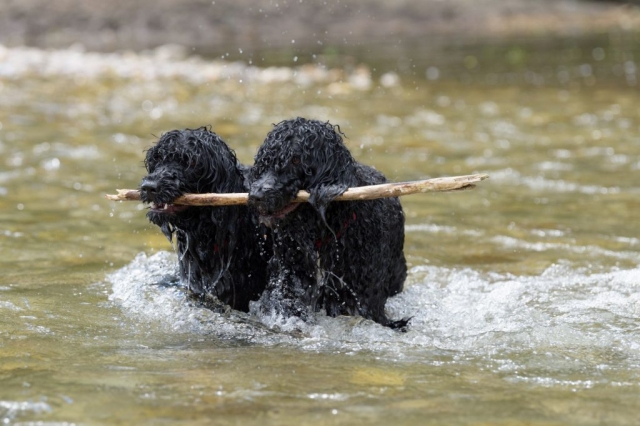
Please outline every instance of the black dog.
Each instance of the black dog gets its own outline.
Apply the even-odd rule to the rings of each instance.
[[[223,193],[246,192],[245,179],[249,169],[238,162],[234,153],[217,135],[204,127],[198,129],[174,130],[162,135],[157,144],[147,151],[145,164],[148,174],[140,183],[141,201],[151,204],[147,217],[153,223],[159,226],[170,242],[176,237],[181,280],[188,288],[190,294],[210,308],[221,308],[219,301],[235,309],[248,311],[250,300],[256,300],[264,290],[267,279],[267,262],[260,253],[265,250],[263,232],[259,232],[257,217],[245,206],[203,207],[191,207],[171,204],[174,199],[186,193]]]
[[[257,153],[250,177],[249,204],[259,212],[261,221],[272,229],[274,255],[270,263],[270,281],[260,301],[262,310],[286,316],[294,315],[305,318],[310,310],[315,311],[325,309],[328,315],[360,315],[392,328],[404,328],[409,320],[390,321],[383,310],[388,297],[401,292],[406,275],[406,265],[403,252],[404,234],[404,214],[398,198],[392,198],[367,201],[331,202],[348,188],[387,182],[385,176],[372,168],[355,161],[343,142],[340,130],[330,124],[301,118],[280,122],[269,134]],[[308,203],[291,203],[299,190],[307,190],[312,195]]]

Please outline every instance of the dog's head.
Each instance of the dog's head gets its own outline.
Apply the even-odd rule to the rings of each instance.
[[[162,135],[156,144],[148,150],[144,161],[148,174],[140,183],[141,200],[151,205],[147,216],[150,221],[161,227],[169,239],[173,229],[180,221],[184,221],[203,207],[191,207],[172,204],[176,198],[186,193],[233,192],[243,192],[243,177],[234,152],[214,133],[205,127],[195,129],[173,130]]]
[[[354,184],[354,159],[344,144],[340,128],[327,122],[298,118],[279,122],[268,135],[256,154],[254,166],[251,170],[250,179],[249,204],[257,210],[263,222],[270,226],[297,208],[298,204],[292,202],[299,190],[307,190],[311,195],[309,202],[314,206],[324,220],[325,210],[330,201],[342,193],[350,186]]]

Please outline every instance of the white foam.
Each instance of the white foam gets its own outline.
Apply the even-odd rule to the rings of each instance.
[[[22,311],[22,308],[19,307],[12,303],[12,302],[0,300],[0,309],[4,309],[16,312],[21,311]]]
[[[604,256],[614,258],[630,260],[634,260],[638,259],[638,253],[631,251],[617,251],[609,250],[593,245],[578,245],[566,243],[548,242],[533,242],[502,235],[491,237],[490,241],[495,244],[507,248],[514,248],[540,252],[551,250],[560,250],[564,252],[569,252],[582,255],[587,254],[594,256]]]
[[[387,311],[391,318],[412,317],[408,333],[400,333],[358,317],[330,318],[320,314],[309,324],[298,320],[285,323],[239,313],[223,315],[189,305],[176,281],[174,256],[167,253],[159,253],[149,257],[141,254],[129,265],[108,277],[113,285],[112,301],[119,303],[129,315],[176,332],[202,334],[225,338],[248,339],[259,344],[289,344],[304,350],[352,352],[367,350],[395,359],[421,356],[427,351],[453,351],[485,356],[499,353],[560,352],[584,348],[591,350],[609,350],[613,347],[626,359],[640,361],[640,268],[594,273],[562,263],[554,265],[539,275],[521,276],[433,266],[418,266],[411,269],[409,282],[416,282],[388,302]]]
[[[221,337],[254,338],[258,334],[267,334],[268,330],[262,330],[251,325],[251,321],[240,313],[233,312],[228,315],[222,315],[203,308],[194,307],[188,302],[185,291],[179,283],[176,256],[168,252],[160,252],[149,257],[141,252],[130,264],[108,276],[108,281],[112,283],[113,292],[109,298],[123,307],[129,315],[167,330],[178,333],[213,334]]]
[[[438,234],[436,233],[453,234],[459,234],[473,236],[478,237],[484,235],[484,232],[475,230],[470,230],[460,229],[456,227],[444,225],[440,225],[431,223],[427,223],[423,224],[413,224],[405,226],[405,232],[422,232],[431,233]]]
[[[16,401],[12,401],[0,400],[0,419],[2,419],[3,424],[9,424],[18,417],[25,414],[39,414],[45,412],[51,412],[52,410],[50,405],[44,402]]]
[[[187,57],[183,54],[178,57],[168,58],[163,47],[145,53],[123,52],[106,53],[88,52],[75,48],[44,50],[27,47],[18,47],[6,48],[0,44],[0,77],[9,78],[22,78],[32,75],[48,77],[68,77],[82,81],[112,77],[151,82],[164,79],[177,79],[195,84],[205,84],[213,82],[235,82],[239,84],[253,83],[262,84],[285,83],[290,82],[304,87],[314,84],[326,84],[339,83],[350,89],[368,90],[372,85],[371,75],[367,68],[360,66],[350,72],[330,70],[321,65],[308,64],[294,68],[284,67],[275,67],[261,68],[239,62],[217,61],[209,61],[196,56]]]

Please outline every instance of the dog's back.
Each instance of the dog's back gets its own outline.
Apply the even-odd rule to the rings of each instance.
[[[325,232],[327,241],[332,241],[336,247],[325,247],[324,254],[321,258],[325,283],[324,306],[331,315],[361,315],[383,324],[394,326],[395,322],[388,320],[384,312],[384,307],[388,298],[402,291],[407,272],[403,250],[404,240],[404,213],[398,197],[363,201],[333,202],[329,208],[326,215],[330,228],[338,231],[335,238]],[[382,173],[367,165],[356,163],[355,171],[359,186],[387,183],[387,179]],[[343,251],[342,261],[334,256],[337,251]],[[336,271],[341,276],[341,280],[336,280]]]
[[[395,197],[373,200],[380,203],[380,213],[385,219],[383,225],[383,234],[394,236],[389,239],[388,256],[388,271],[389,295],[394,295],[402,291],[405,279],[407,274],[406,263],[403,250],[404,242],[404,229],[405,219],[403,210],[399,198]],[[356,171],[360,186],[375,185],[389,182],[382,173],[372,167],[360,163],[356,163]]]

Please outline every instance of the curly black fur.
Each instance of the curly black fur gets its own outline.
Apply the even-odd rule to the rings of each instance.
[[[297,118],[279,123],[269,134],[257,153],[250,175],[249,204],[259,213],[261,221],[272,228],[274,254],[270,264],[270,277],[268,286],[260,300],[261,309],[284,315],[306,317],[309,311],[324,309],[330,315],[359,315],[394,328],[404,328],[409,320],[390,321],[384,311],[386,300],[401,291],[406,277],[406,265],[403,252],[404,234],[404,214],[398,198],[392,198],[367,201],[331,202],[348,188],[387,182],[380,172],[355,161],[343,142],[339,128],[319,121]],[[302,189],[310,191],[310,204],[291,204],[295,194]]]
[[[187,286],[191,294],[212,308],[221,302],[235,309],[248,311],[250,300],[256,300],[264,290],[267,279],[267,263],[263,256],[265,249],[263,236],[265,229],[260,232],[256,216],[245,206],[205,207],[190,207],[171,204],[175,198],[186,193],[222,193],[247,192],[245,182],[249,168],[239,163],[233,151],[217,135],[206,128],[174,130],[162,135],[157,144],[146,152],[145,165],[149,174],[141,180],[140,189],[142,202],[151,204],[147,217],[153,223],[159,226],[170,242],[176,239],[181,279]]]

